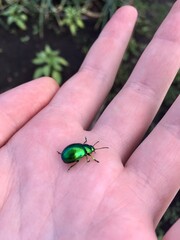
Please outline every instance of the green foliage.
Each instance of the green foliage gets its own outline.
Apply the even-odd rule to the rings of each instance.
[[[180,213],[180,201],[176,201],[174,205],[169,207],[166,212],[159,224],[156,231],[157,232],[158,238],[160,240],[162,239],[165,233],[168,229],[165,229],[166,224],[167,225],[170,226],[168,225],[172,225],[179,219]]]
[[[30,41],[30,37],[28,35],[24,35],[26,36],[21,37],[20,40],[22,43],[26,43],[26,42]]]
[[[15,4],[10,5],[6,8],[4,10],[1,14],[1,15],[6,17],[7,24],[10,25],[15,24],[18,28],[22,30],[26,30],[27,28],[27,27],[26,23],[28,19],[25,8],[21,5],[17,3],[13,3]]]
[[[78,28],[84,28],[84,24],[82,20],[81,11],[80,9],[76,9],[75,7],[71,7],[69,6],[64,9],[64,14],[65,12],[63,19],[59,21],[59,24],[62,26],[66,25],[65,26],[69,27],[69,29],[72,35],[75,36],[77,33]]]
[[[143,39],[147,39],[147,40],[151,39],[151,38],[156,30],[167,14],[169,10],[171,5],[172,5],[172,1],[166,0],[164,4],[163,4],[159,1],[150,1],[147,3],[146,3],[142,0],[134,0],[134,6],[138,9],[139,15],[138,22],[138,26],[136,30],[139,34],[143,36]]]
[[[44,36],[44,26],[45,26],[47,22],[49,26],[50,23],[52,18],[56,16],[56,14],[58,6],[57,7],[54,5],[52,0],[31,0],[33,1],[26,0],[22,0],[22,4],[27,8],[29,13],[32,17],[34,19],[36,19],[34,28],[36,28],[37,32],[41,38],[42,37]]]
[[[105,24],[109,17],[113,14],[115,10],[123,4],[131,2],[133,0],[125,1],[118,1],[120,0],[110,1],[112,0],[97,1],[97,5],[94,0],[63,0],[59,1],[47,0],[7,0],[3,1],[0,1],[0,11],[3,15],[6,8],[13,8],[17,6],[22,9],[27,13],[26,16],[32,16],[36,21],[37,28],[40,36],[43,37],[45,23],[46,24],[50,25],[51,21],[56,22],[59,27],[66,26],[68,27],[72,35],[75,36],[79,28],[84,28],[84,19],[91,18],[95,18],[99,19],[99,24],[103,23]],[[20,23],[17,23],[17,20],[13,21],[17,24],[20,25],[22,29],[26,29],[25,20],[23,15]],[[93,8],[95,4],[95,9]]]
[[[133,1],[131,0],[104,0],[102,5],[99,10],[100,11],[99,20],[99,24],[102,24],[103,27],[109,19],[114,13],[117,9],[118,8],[122,6],[123,5],[132,4]]]
[[[6,17],[8,25],[14,24],[23,31],[27,29],[26,21],[27,22],[29,16],[31,16],[35,21],[36,28],[41,38],[44,36],[44,27],[46,23],[51,24],[51,22],[56,23],[58,27],[67,26],[74,37],[77,33],[78,29],[84,27],[84,24],[81,12],[83,5],[84,7],[83,1],[69,1],[63,0],[56,4],[51,0],[31,0],[33,1],[25,0],[8,0],[4,1],[0,1],[0,15]],[[0,24],[3,25],[3,21],[4,20],[0,19]]]
[[[36,65],[38,66],[35,71],[33,77],[36,78],[43,76],[49,76],[53,78],[60,84],[62,79],[62,72],[64,67],[67,66],[68,66],[68,62],[62,57],[60,56],[60,52],[56,50],[52,50],[49,45],[46,45],[43,51],[41,51],[36,54],[36,58],[34,58],[32,62]]]
[[[169,90],[166,96],[165,101],[166,106],[169,107],[175,100],[176,99],[180,92],[180,73],[178,73],[175,80]]]

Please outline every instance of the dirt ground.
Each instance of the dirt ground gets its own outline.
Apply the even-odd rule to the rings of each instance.
[[[63,81],[65,81],[75,73],[78,69],[84,58],[85,54],[81,49],[86,48],[92,44],[98,35],[98,31],[95,31],[93,23],[87,23],[86,28],[83,30],[79,31],[77,37],[75,38],[72,37],[68,30],[64,30],[61,34],[57,34],[51,29],[45,29],[43,40],[37,35],[33,35],[30,27],[28,28],[29,32],[16,31],[15,33],[11,33],[4,28],[0,27],[0,86],[0,93],[6,90],[19,85],[25,82],[32,80],[35,67],[32,63],[32,59],[34,58],[36,53],[44,49],[45,44],[49,44],[53,50],[60,50],[61,56],[65,58],[69,63],[69,67],[65,67],[63,73]],[[22,42],[21,39],[27,36],[31,38],[26,42]]]

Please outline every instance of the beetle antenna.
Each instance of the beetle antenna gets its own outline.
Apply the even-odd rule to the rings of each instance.
[[[61,154],[58,150],[57,153],[61,155]]]
[[[92,145],[94,146],[98,143],[100,142],[98,140],[96,143],[95,141],[95,144]]]
[[[97,148],[94,150],[104,149],[108,149],[110,147],[99,147],[101,148]],[[94,145],[93,143],[93,147],[98,143],[100,142],[98,141],[96,142],[95,143]]]
[[[99,147],[101,148],[97,148],[94,150],[105,149],[109,149],[109,147]]]

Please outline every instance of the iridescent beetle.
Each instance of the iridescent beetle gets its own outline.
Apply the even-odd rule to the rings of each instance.
[[[87,143],[87,139],[85,136],[85,140],[84,143],[74,143],[67,146],[61,153],[58,150],[58,154],[60,154],[62,159],[64,163],[68,164],[71,163],[75,163],[69,167],[68,171],[74,166],[78,163],[81,158],[86,157],[88,163],[91,160],[87,156],[92,157],[90,158],[98,163],[100,162],[94,158],[91,154],[97,150],[102,149],[108,149],[108,147],[95,148],[94,146],[100,141],[98,141],[93,145],[85,144]]]

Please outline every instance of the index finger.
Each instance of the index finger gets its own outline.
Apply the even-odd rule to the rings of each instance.
[[[133,30],[137,15],[137,11],[131,6],[124,6],[116,11],[114,15],[107,24],[100,35],[91,48],[84,61],[78,73],[75,75],[62,86],[58,94],[56,95],[52,104],[60,107],[58,111],[60,116],[66,116],[73,115],[73,122],[77,122],[84,128],[86,128],[94,117],[96,113],[99,109],[112,86],[115,76]]]

